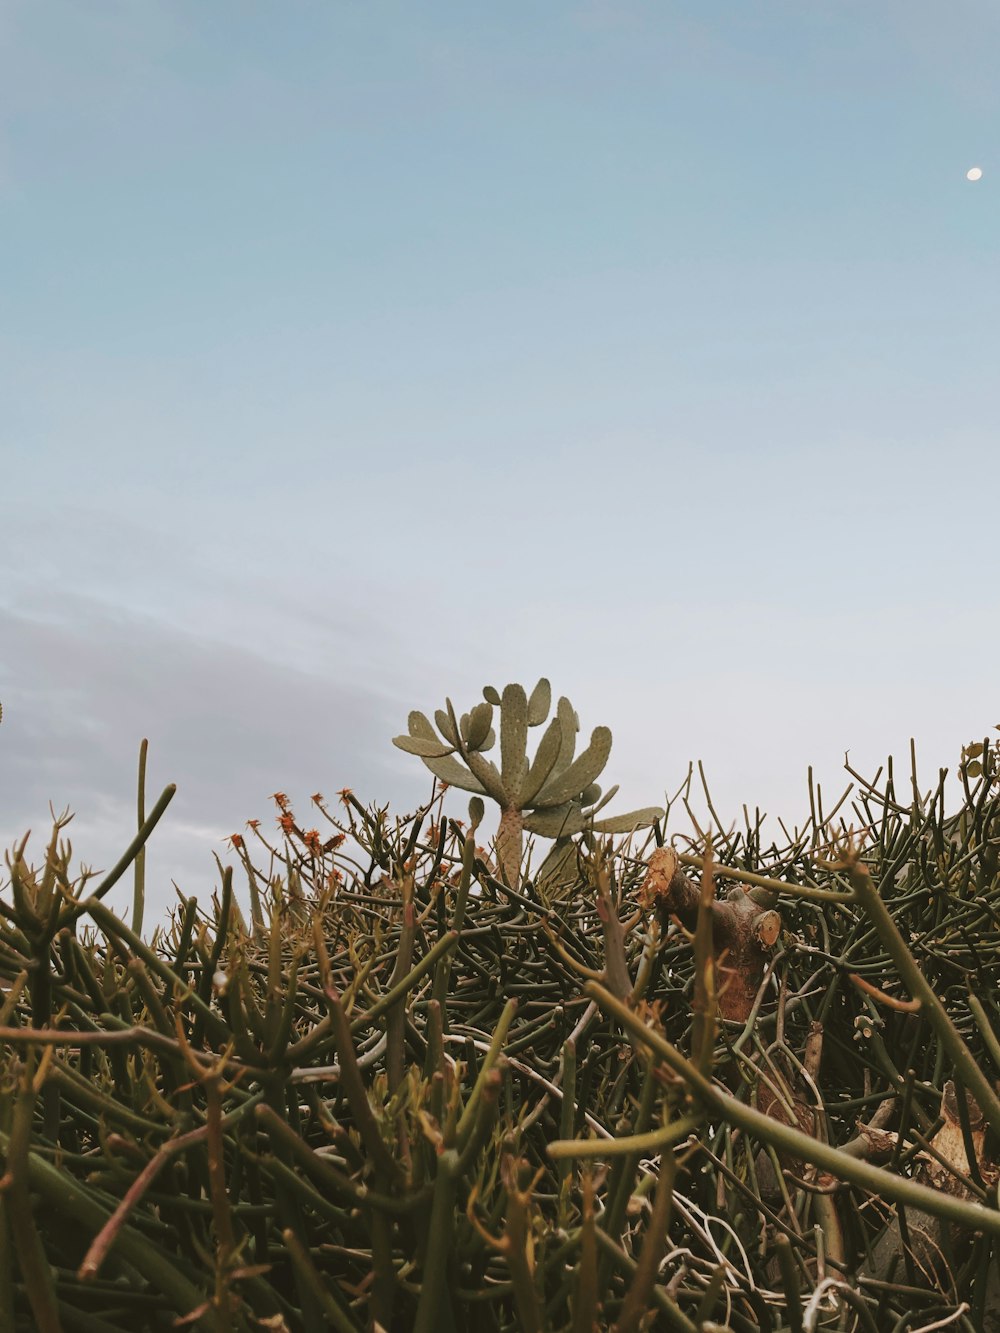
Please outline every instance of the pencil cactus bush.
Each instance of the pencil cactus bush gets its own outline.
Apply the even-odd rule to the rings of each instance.
[[[395,737],[395,746],[419,757],[441,782],[494,800],[501,810],[496,842],[499,867],[511,885],[519,884],[525,832],[565,842],[586,829],[598,834],[627,833],[650,826],[663,814],[662,808],[650,807],[603,819],[595,818],[617,793],[617,785],[604,794],[597,781],[608,761],[612,744],[612,732],[605,725],[594,728],[588,747],[576,755],[579,718],[567,697],[561,697],[532,757],[528,753],[528,730],[543,726],[549,718],[552,697],[550,682],[542,677],[529,695],[521,684],[510,683],[500,692],[493,686],[484,687],[483,700],[458,717],[450,700],[434,714],[434,724],[417,709],[408,714],[408,734]],[[499,713],[500,765],[485,756],[495,747],[494,709]]]
[[[308,821],[278,792],[275,836],[255,820],[230,839],[234,858],[208,902],[185,897],[147,939],[106,902],[171,802],[167,787],[107,876],[74,873],[62,818],[33,863],[26,838],[11,849],[0,894],[0,1329],[23,1333],[160,1333],[175,1327],[207,1333],[481,1333],[820,1333],[1000,1330],[1000,1094],[1000,795],[986,773],[965,781],[959,810],[945,816],[942,785],[922,791],[915,771],[897,788],[891,763],[880,780],[858,776],[830,812],[811,788],[808,818],[769,840],[759,818],[687,837],[669,823],[689,797],[690,775],[642,846],[581,832],[576,880],[549,902],[517,891],[443,808],[440,794],[400,819],[343,791],[334,807],[317,792]]]

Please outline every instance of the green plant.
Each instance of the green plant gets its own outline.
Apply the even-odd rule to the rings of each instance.
[[[558,700],[556,711],[542,735],[532,759],[527,754],[528,730],[545,724],[551,708],[551,683],[542,677],[529,696],[522,685],[510,682],[501,693],[486,685],[483,700],[458,718],[450,699],[434,715],[437,731],[426,715],[414,709],[408,716],[408,734],[394,738],[395,746],[419,757],[441,782],[494,800],[501,812],[496,838],[498,864],[509,885],[516,887],[521,878],[524,832],[555,839],[561,851],[571,837],[586,830],[604,834],[628,833],[650,825],[663,816],[662,808],[650,807],[599,820],[595,817],[617,793],[617,785],[603,795],[596,781],[606,765],[612,745],[612,733],[606,726],[596,726],[586,749],[575,755],[579,718],[566,696]],[[500,767],[485,756],[495,746],[494,709],[499,711]]]
[[[945,815],[942,784],[922,793],[916,771],[897,789],[890,760],[883,782],[860,777],[827,814],[816,786],[806,822],[766,844],[759,815],[714,836],[676,834],[648,856],[586,836],[565,891],[548,899],[511,891],[476,847],[476,831],[444,817],[442,793],[404,818],[341,793],[342,812],[313,797],[325,837],[276,793],[278,840],[253,821],[233,839],[254,909],[242,916],[230,866],[210,903],[183,899],[173,920],[145,940],[104,902],[169,804],[168,787],[106,879],[72,875],[63,815],[31,866],[25,838],[11,851],[0,903],[0,1329],[20,1333],[260,1332],[415,1333],[630,1333],[659,1328],[689,1333],[917,1333],[935,1328],[992,1333],[1000,1326],[997,1076],[1000,1072],[1000,792],[980,774],[955,814]],[[850,795],[863,832],[851,839],[836,814]],[[690,795],[690,774],[656,832],[664,840],[671,810]],[[733,969],[755,987],[725,998]]]

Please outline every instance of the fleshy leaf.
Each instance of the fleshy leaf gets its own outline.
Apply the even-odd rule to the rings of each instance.
[[[547,717],[551,706],[551,688],[549,680],[543,677],[538,682],[534,688],[528,701],[528,725],[532,727],[542,724]]]
[[[558,807],[535,812],[526,816],[524,820],[524,831],[547,837],[555,838],[573,835],[580,832],[585,826],[586,820],[578,803],[568,803]]]
[[[507,808],[506,795],[499,771],[494,763],[476,752],[469,752],[467,759],[468,765],[474,775],[478,780],[483,790],[504,808]]]
[[[408,730],[411,737],[418,737],[429,740],[437,740],[438,736],[428,718],[421,712],[413,709],[408,716]]]
[[[482,785],[456,757],[450,755],[442,758],[424,758],[423,761],[428,769],[440,780],[452,787],[478,794],[484,794],[484,789]]]
[[[423,758],[441,758],[452,754],[454,748],[437,739],[433,740],[417,736],[396,736],[393,742],[400,749]]]
[[[588,817],[592,818],[612,800],[619,790],[619,784],[614,784],[593,807],[587,810]]]
[[[563,740],[563,729],[558,717],[552,719],[542,736],[522,787],[521,794],[522,808],[530,806],[538,792],[551,773],[558,758]]]
[[[501,698],[499,693],[492,685],[486,685],[483,690],[483,695],[485,700],[495,706],[500,706],[501,702]]]
[[[577,848],[570,837],[562,837],[555,840],[535,875],[536,883],[559,881],[568,885],[577,879],[578,872],[577,859]]]
[[[493,706],[486,702],[474,706],[470,713],[466,736],[466,741],[469,749],[480,750],[487,739],[491,730],[493,711]]]
[[[536,806],[555,806],[578,797],[597,777],[606,765],[612,745],[612,735],[608,727],[596,727],[592,733],[590,744],[568,767],[551,779],[542,789],[535,801]]]
[[[626,834],[638,829],[649,827],[659,819],[663,817],[664,812],[661,808],[653,807],[647,807],[624,814],[611,817],[594,822],[592,826],[595,832],[607,834]]]
[[[458,747],[459,741],[458,732],[448,711],[439,709],[435,711],[435,719],[439,732],[454,748]]]
[[[574,757],[576,742],[576,735],[579,729],[578,719],[568,699],[564,696],[558,700],[556,716],[560,724],[562,735],[562,740],[557,761],[552,769],[551,780],[553,780],[570,765]]]
[[[513,682],[504,687],[500,719],[501,776],[504,787],[512,803],[517,805],[521,775],[521,763],[525,755],[528,723],[528,706],[526,694],[522,686]]]

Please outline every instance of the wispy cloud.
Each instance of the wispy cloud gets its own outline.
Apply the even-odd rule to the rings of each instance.
[[[373,689],[329,679],[207,637],[186,633],[153,618],[113,609],[79,596],[48,597],[42,611],[0,610],[0,695],[5,709],[0,741],[0,837],[7,845],[31,826],[43,838],[49,822],[48,806],[74,809],[74,856],[95,867],[109,867],[127,844],[135,828],[135,771],[139,740],[149,737],[149,805],[168,781],[177,782],[178,792],[150,845],[147,873],[152,907],[157,910],[172,899],[171,878],[187,891],[205,893],[214,873],[211,853],[250,817],[273,818],[269,793],[284,787],[304,809],[311,791],[350,786],[366,799],[423,795],[426,784],[400,761],[389,740],[399,728],[400,704]]]

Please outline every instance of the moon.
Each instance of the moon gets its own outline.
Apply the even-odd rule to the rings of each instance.
[[[966,172],[966,179],[971,182],[979,181],[983,177],[983,172],[981,168],[975,165]]]

